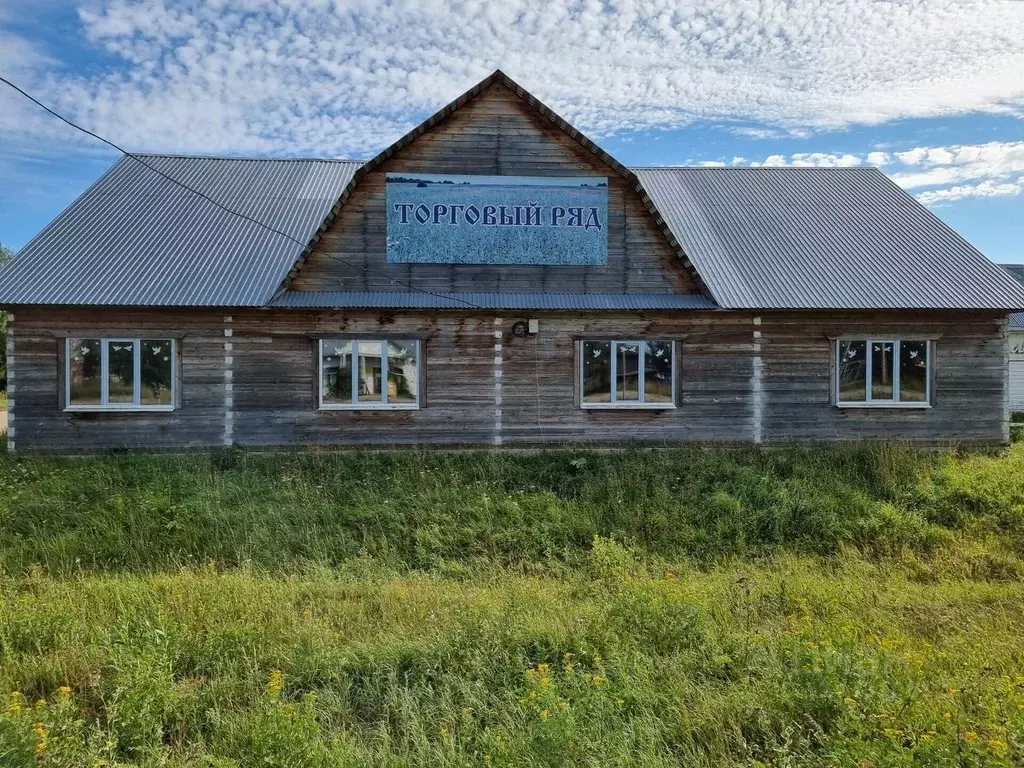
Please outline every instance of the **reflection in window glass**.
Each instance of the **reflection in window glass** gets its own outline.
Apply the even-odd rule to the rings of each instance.
[[[607,341],[584,341],[582,345],[582,396],[584,402],[599,403],[609,403],[611,398],[611,343]]]
[[[420,342],[415,339],[360,340],[324,339],[320,342],[321,365],[320,398],[321,407],[372,408],[376,407],[417,408],[420,401]]]
[[[904,402],[925,402],[927,398],[927,374],[928,370],[927,351],[927,341],[900,341],[900,368],[899,401]]]
[[[108,389],[107,403],[128,404],[134,403],[134,392],[135,378],[134,355],[135,345],[134,341],[107,341]]]
[[[615,342],[615,349],[617,369],[616,374],[616,399],[620,401],[639,401],[639,370],[640,344],[636,342]]]
[[[345,340],[335,340],[325,339],[322,343],[322,380],[321,384],[322,402],[326,404],[349,404],[352,399],[352,342]]]
[[[388,359],[387,363],[388,379],[387,399],[389,403],[398,403],[415,404],[418,400],[418,375],[417,342],[405,340],[386,341],[388,348]]]
[[[171,405],[172,375],[173,360],[171,340],[140,340],[141,354],[140,376],[141,394],[140,401],[142,405]]]
[[[884,341],[871,343],[872,367],[871,396],[872,400],[892,400],[894,395],[893,343]]]
[[[665,341],[647,342],[644,358],[644,401],[650,403],[654,402],[669,403],[673,402],[672,381],[672,343]]]
[[[70,339],[68,343],[68,376],[70,395],[70,405],[99,405],[101,401],[101,342],[97,339]]]
[[[359,402],[382,402],[381,380],[382,376],[382,344],[378,341],[361,341],[357,343],[358,366],[357,375],[358,397]]]
[[[867,373],[866,348],[866,341],[841,341],[839,345],[838,377],[839,381],[839,402],[857,402],[866,400],[867,385],[866,378]]]

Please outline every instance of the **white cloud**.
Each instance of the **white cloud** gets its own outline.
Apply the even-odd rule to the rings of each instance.
[[[950,202],[971,197],[1015,196],[1024,192],[1024,175],[1013,182],[1005,182],[1001,183],[989,180],[977,184],[959,185],[950,188],[923,192],[916,196],[924,205],[931,205]]]
[[[876,150],[865,154],[815,152],[786,155],[772,154],[759,161],[748,161],[734,156],[730,165],[748,165],[752,167],[822,167],[826,168],[867,166],[883,166],[893,180],[907,190],[914,191],[918,199],[926,205],[950,202],[969,197],[1012,196],[1024,191],[1024,142],[993,142],[987,144],[920,147],[889,153]],[[702,161],[706,166],[716,161]]]
[[[908,151],[895,153],[895,157],[909,169],[892,174],[894,179],[908,189],[954,184],[979,179],[1003,179],[1016,173],[1024,173],[1024,142],[993,142],[980,145],[966,145],[926,148],[919,147]]]
[[[60,56],[60,47],[38,58],[17,55],[25,81],[45,99],[100,132],[137,149],[366,156],[498,66],[585,130],[599,136],[622,130],[680,126],[699,119],[741,124],[729,130],[750,135],[807,135],[808,131],[974,112],[1024,114],[1024,1],[980,0],[941,4],[919,0],[883,3],[860,0],[828,2],[678,0],[458,0],[454,2],[350,0],[188,0],[91,0],[78,11],[86,44],[106,55],[102,63],[75,72],[46,59]],[[35,134],[33,125],[24,126],[25,111],[0,101],[0,139]]]

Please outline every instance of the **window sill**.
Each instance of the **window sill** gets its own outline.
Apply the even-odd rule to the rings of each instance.
[[[323,404],[319,406],[319,411],[398,411],[419,410],[420,406],[417,404],[369,404]]]
[[[582,410],[673,410],[677,407],[671,403],[587,403],[579,405]]]
[[[66,413],[168,413],[175,411],[175,406],[135,406],[131,405],[121,406],[86,406],[68,406],[63,409]]]
[[[928,409],[932,407],[930,403],[922,402],[907,402],[903,403],[893,402],[853,402],[851,403],[837,403],[835,406],[841,409],[902,409],[919,410]]]

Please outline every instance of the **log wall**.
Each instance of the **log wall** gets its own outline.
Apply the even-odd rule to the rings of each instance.
[[[16,311],[9,364],[16,390],[11,397],[18,449],[85,451],[117,447],[154,448],[299,446],[494,445],[669,443],[684,441],[780,442],[795,440],[902,439],[933,443],[960,441],[997,444],[1006,442],[1007,352],[1005,318],[988,313],[774,313],[757,316],[743,312],[528,313],[540,321],[537,337],[514,338],[511,325],[528,316],[507,313],[236,310],[231,314],[206,311],[106,309],[25,309]],[[180,408],[170,413],[64,412],[62,341],[67,336],[172,335],[180,339]],[[420,337],[425,375],[421,409],[400,411],[318,411],[317,337],[360,333]],[[935,339],[935,405],[927,410],[839,409],[832,404],[832,336],[870,336],[929,336]],[[578,408],[576,339],[595,337],[677,339],[677,408],[673,410],[585,410]]]

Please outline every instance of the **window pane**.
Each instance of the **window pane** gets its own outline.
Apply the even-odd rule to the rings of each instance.
[[[388,345],[388,401],[392,403],[414,404],[418,402],[418,342],[414,340],[389,340]]]
[[[582,395],[584,403],[610,403],[611,383],[611,343],[604,341],[584,341],[582,345]]]
[[[893,400],[893,344],[889,342],[872,342],[872,366],[871,399],[876,400]]]
[[[672,342],[647,342],[645,357],[645,370],[644,401],[648,403],[669,403],[673,402],[672,381]]]
[[[615,345],[617,366],[616,397],[618,401],[639,401],[639,342],[617,342]]]
[[[321,384],[322,400],[324,404],[350,404],[352,400],[352,341],[323,339],[322,344],[322,358],[323,378]]]
[[[101,342],[97,339],[69,339],[69,365],[70,405],[101,405]]]
[[[899,397],[900,401],[915,402],[925,402],[927,395],[927,341],[901,341],[900,346],[900,378]]]
[[[839,402],[858,402],[866,400],[866,341],[840,341],[839,346],[838,377],[839,381]]]
[[[357,343],[358,361],[358,402],[382,402],[381,386],[382,364],[382,342],[373,342],[361,341]]]
[[[171,340],[142,340],[140,344],[141,350],[141,405],[171,405],[172,371],[172,350],[173,346]]]
[[[134,402],[134,341],[107,341],[108,365],[108,403],[129,404]]]

